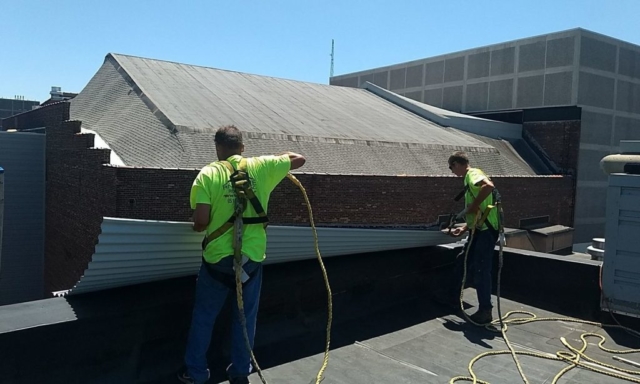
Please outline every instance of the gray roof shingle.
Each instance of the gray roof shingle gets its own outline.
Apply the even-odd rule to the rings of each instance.
[[[100,69],[80,94],[71,101],[71,118],[83,121],[83,127],[97,132],[128,166],[198,168],[216,159],[213,138],[216,129],[221,125],[234,124],[244,132],[247,156],[291,150],[302,153],[308,158],[305,172],[383,175],[422,175],[449,174],[446,161],[451,152],[461,149],[469,153],[474,164],[495,175],[531,175],[536,173],[506,141],[470,134],[457,129],[443,126],[415,114],[367,90],[308,83],[122,55],[109,54]]]

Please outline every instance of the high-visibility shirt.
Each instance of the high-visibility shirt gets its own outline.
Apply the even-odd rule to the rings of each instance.
[[[203,167],[193,183],[190,195],[191,208],[195,210],[196,204],[207,204],[211,206],[210,221],[206,229],[207,236],[222,226],[234,214],[235,200],[235,192],[230,182],[231,171],[221,162],[215,162]],[[253,190],[267,214],[269,198],[272,191],[290,170],[291,162],[288,155],[280,156],[264,156],[247,158],[247,172]],[[250,224],[244,226],[242,241],[242,254],[259,263],[265,259],[266,243],[266,230],[262,224]],[[233,227],[219,237],[208,243],[204,252],[204,259],[210,263],[216,263],[224,257],[234,254],[233,243]],[[248,202],[243,217],[258,217],[252,205]],[[237,154],[226,159],[236,170],[242,157]]]
[[[478,184],[483,180],[490,180],[490,178],[481,170],[477,168],[469,168],[464,178],[465,191],[465,206],[467,207],[472,204],[472,203],[479,194],[481,185]],[[480,203],[478,212],[469,212],[466,216],[466,222],[468,227],[471,228],[475,225],[476,218],[476,214],[482,215],[488,205],[493,204],[493,194],[488,194],[490,195]],[[487,229],[487,221],[496,231],[498,228],[498,213],[496,208],[490,210],[490,212],[485,222],[480,230],[484,230]]]

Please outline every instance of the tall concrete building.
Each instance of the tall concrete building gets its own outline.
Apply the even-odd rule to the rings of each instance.
[[[20,113],[29,111],[41,104],[37,101],[26,100],[20,96],[16,96],[14,99],[0,98],[0,130],[2,127],[2,119],[11,116],[15,115]]]
[[[574,220],[576,242],[585,242],[604,235],[607,176],[600,170],[599,161],[606,155],[617,152],[620,140],[640,139],[640,46],[582,29],[574,29],[566,31],[528,38],[334,77],[329,80],[332,85],[358,87],[368,81],[409,98],[445,109],[472,114],[490,111],[522,110],[555,106],[581,106],[581,122],[575,215]]]

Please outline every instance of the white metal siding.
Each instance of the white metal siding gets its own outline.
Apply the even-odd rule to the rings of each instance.
[[[191,231],[191,223],[154,221],[113,218],[105,217],[101,227],[102,231],[91,262],[80,280],[68,294],[81,293],[196,274],[201,263],[201,242],[204,235]],[[438,231],[326,228],[317,228],[321,253],[325,257],[443,244],[451,242],[450,238]],[[316,258],[311,227],[271,226],[268,229],[267,264]]]

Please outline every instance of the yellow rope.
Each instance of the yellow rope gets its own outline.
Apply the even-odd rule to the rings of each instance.
[[[242,327],[246,347],[250,354],[251,360],[263,384],[268,384],[258,364],[250,344],[249,340],[244,311],[244,305],[242,295],[242,273],[241,254],[236,250],[241,249],[242,239],[242,214],[243,208],[237,207],[240,211],[240,214],[236,214],[236,223],[234,223],[234,249],[236,249],[234,256],[236,287],[236,294],[240,320]],[[328,297],[328,316],[326,332],[326,342],[323,363],[315,379],[315,383],[318,384],[324,379],[323,375],[328,365],[330,346],[330,338],[332,322],[332,294],[326,269],[322,260],[319,248],[319,243],[311,206],[306,191],[299,180],[289,173],[286,176],[299,188],[303,195],[307,206],[311,226],[314,239],[314,245],[317,257],[321,267]]]
[[[251,361],[255,368],[258,374],[260,379],[263,384],[268,384],[260,368],[253,352],[252,348],[250,344],[246,322],[246,318],[244,312],[244,307],[242,295],[243,294],[242,281],[241,277],[242,275],[242,268],[241,261],[239,262],[236,258],[234,261],[235,266],[236,294],[240,320],[241,322],[245,344],[246,347],[250,354]]]
[[[287,176],[301,191],[304,197],[307,207],[311,226],[314,238],[314,244],[316,253],[322,272],[327,292],[328,308],[328,314],[326,332],[326,342],[324,356],[322,365],[316,377],[315,382],[316,384],[320,383],[323,379],[324,372],[328,365],[330,346],[330,339],[333,313],[332,315],[332,294],[328,278],[327,272],[320,253],[317,233],[312,212],[312,208],[305,189],[299,180],[290,173]]]
[[[236,294],[238,309],[238,314],[240,319],[243,336],[245,342],[245,346],[249,352],[251,361],[257,372],[263,384],[267,384],[266,378],[265,379],[256,359],[249,339],[244,310],[242,274],[243,270],[242,263],[242,246],[243,224],[242,214],[244,213],[245,206],[239,197],[236,194],[234,229],[233,236],[234,256],[234,260],[236,288]]]
[[[468,366],[470,376],[457,376],[451,379],[450,384],[459,381],[470,381],[474,383],[486,383],[478,379],[473,371],[473,365],[482,358],[489,356],[512,354],[535,357],[557,361],[563,361],[569,364],[555,376],[552,383],[556,383],[566,373],[577,366],[599,373],[631,382],[640,383],[640,379],[612,372],[583,363],[580,358],[602,367],[631,375],[640,375],[640,371],[623,369],[594,359],[584,354],[588,345],[586,338],[591,337],[601,338],[598,344],[599,349],[605,352],[615,354],[623,354],[640,353],[640,349],[615,350],[604,347],[606,340],[605,336],[595,333],[585,332],[580,337],[582,344],[580,349],[571,346],[564,337],[560,340],[569,351],[559,351],[554,355],[524,351],[503,350],[486,352],[478,355],[471,360]],[[526,311],[510,311],[501,320],[494,320],[491,325],[501,321],[505,324],[505,333],[507,324],[519,325],[542,321],[559,321],[577,323],[607,328],[615,328],[624,329],[640,337],[640,332],[618,325],[607,325],[596,322],[589,321],[566,317],[547,317],[539,318],[534,313]],[[523,314],[528,316],[509,319],[513,314]]]
[[[590,357],[585,354],[588,345],[586,337],[597,337],[601,339],[597,346],[603,351],[610,353],[621,354],[640,353],[640,349],[618,350],[609,349],[603,346],[606,340],[604,336],[594,333],[584,332],[580,337],[583,343],[582,347],[578,349],[570,345],[563,336],[560,340],[569,351],[559,351],[554,355],[524,351],[516,351],[512,346],[506,334],[509,325],[519,325],[542,321],[560,321],[584,324],[605,328],[616,328],[623,329],[636,336],[640,337],[640,332],[620,325],[606,325],[601,323],[566,317],[549,317],[539,318],[534,313],[526,311],[510,311],[503,317],[501,313],[500,301],[501,273],[503,261],[503,245],[500,241],[499,250],[499,260],[497,292],[498,319],[488,324],[479,324],[470,319],[464,310],[463,303],[463,293],[467,275],[467,258],[476,230],[474,224],[469,237],[469,242],[464,254],[464,270],[460,293],[460,305],[463,315],[468,322],[478,326],[483,326],[492,331],[496,331],[494,326],[499,324],[503,338],[509,350],[490,351],[478,355],[471,360],[468,365],[469,376],[457,376],[450,379],[450,384],[460,381],[469,381],[474,383],[489,384],[488,382],[478,379],[473,369],[473,365],[483,357],[508,354],[512,356],[523,382],[529,384],[517,356],[517,355],[535,357],[557,361],[563,361],[569,364],[554,377],[552,384],[556,384],[563,375],[578,366],[608,376],[640,384],[640,379],[605,370],[582,362],[581,359],[586,360],[598,366],[630,375],[640,375],[640,371],[628,370],[599,361]],[[523,314],[530,317],[508,318],[514,314]]]

